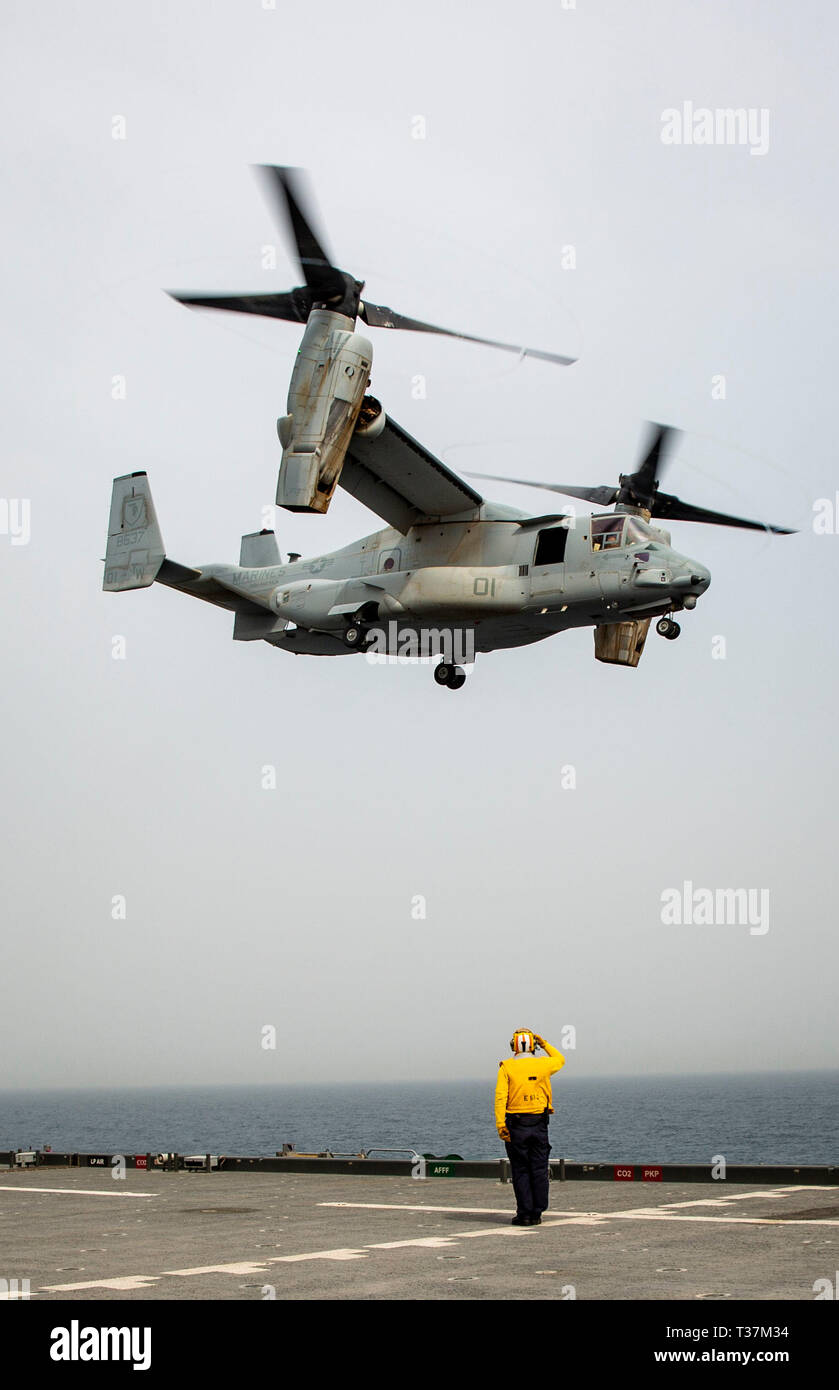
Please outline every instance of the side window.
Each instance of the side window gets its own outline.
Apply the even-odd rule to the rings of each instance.
[[[592,518],[591,527],[591,545],[593,551],[619,548],[622,542],[625,518],[619,515],[608,514],[606,515]]]
[[[539,532],[534,561],[535,566],[546,565],[558,565],[564,561],[568,532],[566,526],[557,526]]]

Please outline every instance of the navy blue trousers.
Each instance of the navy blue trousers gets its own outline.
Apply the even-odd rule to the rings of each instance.
[[[541,1114],[506,1114],[506,1122],[511,1141],[505,1143],[519,1216],[541,1215],[549,1206],[549,1154],[551,1149],[548,1129],[549,1115],[545,1112]]]

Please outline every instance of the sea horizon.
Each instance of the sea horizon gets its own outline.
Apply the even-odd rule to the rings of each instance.
[[[271,1082],[17,1088],[0,1090],[0,1149],[51,1147],[56,1152],[159,1152],[273,1155],[289,1142],[300,1152],[354,1152],[397,1147],[477,1159],[503,1156],[493,1116],[494,1078],[300,1084]],[[707,1162],[720,1153],[731,1163],[833,1164],[839,1162],[839,1069],[634,1076],[554,1077],[553,1156],[588,1162]]]
[[[0,1085],[0,1098],[6,1095],[67,1092],[176,1090],[199,1088],[203,1090],[244,1088],[249,1089],[281,1087],[291,1089],[386,1086],[487,1084],[487,1076],[468,1075],[449,1077],[374,1078],[346,1081],[330,1079],[320,1081],[252,1080],[209,1081],[203,1080],[127,1082],[55,1083],[40,1082],[36,1084]],[[568,1086],[572,1084],[605,1081],[684,1081],[752,1077],[774,1077],[816,1075],[839,1075],[839,1065],[831,1067],[815,1067],[713,1071],[624,1073],[614,1072],[569,1073],[565,1071],[553,1078],[554,1085]],[[494,1086],[494,1075],[488,1083]]]

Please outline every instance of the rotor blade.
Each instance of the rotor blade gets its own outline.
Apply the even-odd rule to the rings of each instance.
[[[575,497],[592,502],[599,506],[610,506],[616,499],[618,490],[614,487],[589,487],[569,485],[558,485],[495,475],[487,475],[467,471],[466,476],[493,481],[511,483],[524,486],[533,487]]]
[[[639,473],[650,472],[655,477],[666,460],[666,456],[671,451],[681,434],[681,431],[673,427],[652,422],[653,433],[648,446],[647,451],[638,470]]]
[[[402,315],[385,306],[375,305],[366,300],[360,305],[359,315],[366,324],[376,327],[400,329],[437,334],[485,345],[563,365],[572,365],[578,359],[548,352],[491,340],[450,330]]]
[[[689,521],[771,532],[775,534],[796,534],[794,529],[780,527],[756,521],[736,517],[719,512],[702,508],[683,502],[677,497],[659,492],[655,498],[651,515],[657,519]]]
[[[278,166],[263,165],[257,166],[275,204],[279,206],[288,222],[306,283],[310,288],[320,291],[333,287],[338,273],[312,227],[312,218],[307,205],[309,201],[304,193],[299,170]],[[343,282],[339,277],[339,287],[343,289]]]
[[[210,308],[258,315],[305,323],[311,306],[311,293],[306,289],[302,288],[286,293],[243,295],[203,296],[178,292],[166,291],[172,298],[188,307]]]
[[[652,433],[643,458],[637,470],[622,480],[620,500],[649,506],[656,494],[658,477],[681,432],[670,426],[652,423]]]

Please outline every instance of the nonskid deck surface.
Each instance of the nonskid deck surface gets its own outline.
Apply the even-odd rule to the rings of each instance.
[[[539,1228],[511,1227],[512,1189],[488,1180],[261,1173],[128,1172],[122,1181],[93,1170],[0,1172],[0,1212],[6,1281],[27,1279],[32,1300],[350,1299],[745,1299],[814,1300],[818,1280],[835,1279],[839,1244],[839,1190],[834,1186],[732,1186],[724,1182],[656,1185],[552,1182],[551,1207]]]

